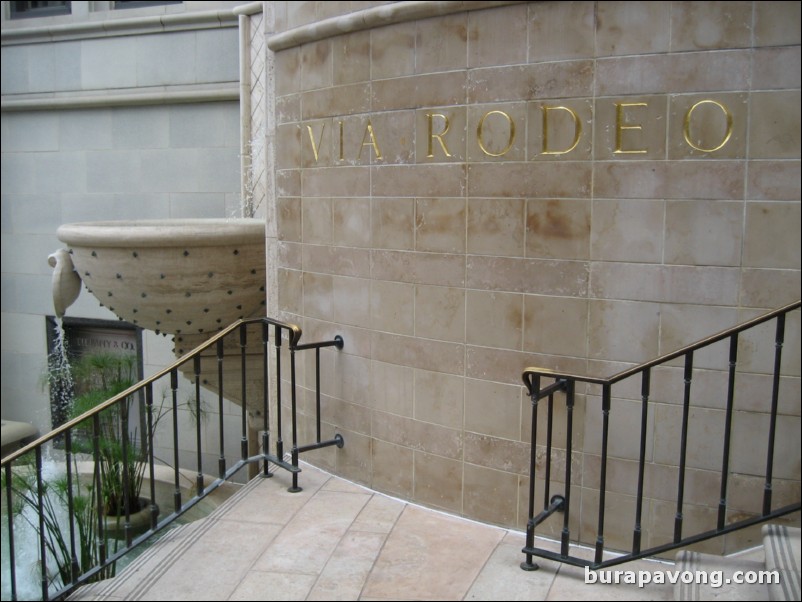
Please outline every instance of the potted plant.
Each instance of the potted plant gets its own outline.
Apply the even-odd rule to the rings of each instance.
[[[120,523],[120,519],[126,516],[126,499],[129,517],[144,511],[144,524],[148,523],[150,501],[140,496],[149,453],[147,439],[138,436],[140,430],[131,419],[135,398],[129,397],[102,412],[99,417],[98,455],[96,468],[107,526],[112,532]],[[135,356],[111,353],[99,353],[84,356],[73,365],[74,394],[70,411],[71,418],[77,417],[122,392],[137,382],[137,364]],[[79,429],[74,445],[76,452],[94,455],[93,420],[87,420]]]

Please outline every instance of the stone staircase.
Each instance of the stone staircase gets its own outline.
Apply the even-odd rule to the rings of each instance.
[[[677,583],[674,588],[675,600],[770,600],[775,601],[800,600],[800,569],[802,565],[800,543],[800,529],[781,525],[769,524],[762,528],[763,550],[748,554],[725,557],[687,551],[680,552],[676,558],[676,571],[703,572],[707,575],[707,583],[702,583],[696,578],[693,583]],[[779,575],[779,582],[765,583],[736,583],[736,577],[740,582],[743,577],[755,577],[756,582],[767,571],[776,571]]]

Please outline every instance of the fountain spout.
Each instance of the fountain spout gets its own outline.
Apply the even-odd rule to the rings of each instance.
[[[74,303],[80,293],[82,282],[74,267],[69,251],[65,249],[60,249],[48,256],[48,264],[54,268],[52,279],[52,292],[55,315],[60,318],[64,316],[67,308]]]

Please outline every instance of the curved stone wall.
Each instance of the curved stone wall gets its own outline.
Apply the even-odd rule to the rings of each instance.
[[[313,460],[350,479],[434,507],[510,527],[525,525],[530,405],[519,380],[524,367],[536,366],[605,375],[672,350],[799,297],[800,286],[800,34],[799,3],[449,2],[379,4],[343,17],[350,3],[274,2],[276,35],[268,39],[275,76],[275,183],[279,267],[276,286],[281,317],[300,323],[311,340],[343,334],[345,351],[324,354],[326,428],[344,433],[346,447],[315,452]],[[670,537],[674,504],[668,483],[676,472],[676,396],[667,390],[650,412],[645,546]],[[625,436],[640,427],[636,393],[614,400],[608,513],[625,528],[608,530],[608,544],[629,546],[637,445]],[[582,539],[597,513],[601,410],[597,391],[587,390],[575,411],[574,493],[583,511],[572,532]],[[777,496],[799,493],[799,319],[785,353],[795,376],[785,383],[791,399],[782,411]],[[715,453],[706,449],[690,457],[687,521],[700,524],[718,501],[711,474]],[[702,388],[692,434],[703,439],[719,432],[722,410],[714,388]],[[748,452],[734,458],[738,492],[754,486]],[[735,415],[740,433],[763,423],[763,414],[744,405]],[[734,513],[754,511],[749,502],[734,502]],[[755,357],[746,378],[761,378]]]

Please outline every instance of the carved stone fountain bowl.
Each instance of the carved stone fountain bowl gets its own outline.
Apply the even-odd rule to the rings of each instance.
[[[173,334],[214,332],[241,318],[263,313],[265,302],[265,222],[257,219],[187,219],[91,222],[62,225],[57,231],[58,238],[68,246],[75,270],[88,290],[104,305],[122,319],[147,329]]]

